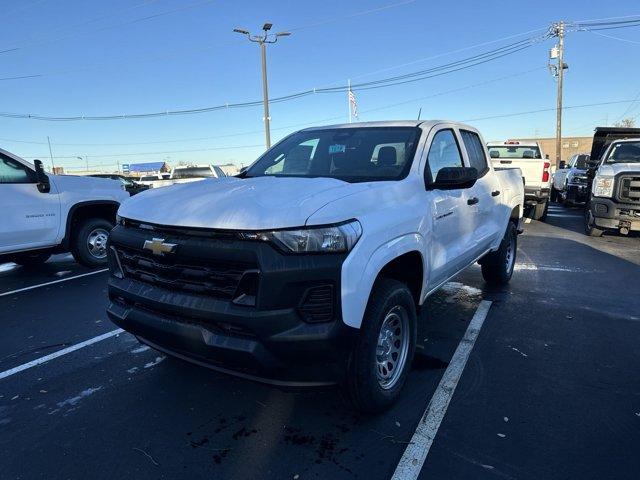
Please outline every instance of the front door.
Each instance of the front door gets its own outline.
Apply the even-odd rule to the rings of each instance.
[[[463,268],[472,260],[470,250],[473,237],[473,224],[472,211],[473,201],[470,189],[442,190],[428,190],[429,183],[436,179],[438,171],[445,167],[464,167],[458,135],[453,128],[443,128],[436,131],[430,144],[425,170],[426,196],[431,208],[432,220],[430,249],[428,247],[429,270],[428,291],[436,287]]]
[[[59,199],[54,182],[51,182],[51,191],[47,193],[42,193],[38,190],[35,172],[28,166],[0,152],[0,208],[2,212],[2,220],[0,224],[0,253],[53,245],[56,241],[58,233],[60,209]]]

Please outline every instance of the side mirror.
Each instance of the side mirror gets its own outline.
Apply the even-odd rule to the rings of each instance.
[[[50,180],[45,172],[41,161],[36,159],[34,162],[37,184],[38,190],[42,193],[50,193]]]
[[[476,168],[472,167],[444,167],[439,170],[435,181],[428,185],[429,189],[449,190],[469,188],[474,185],[478,178],[478,172]]]
[[[557,168],[561,169],[565,169],[566,167],[566,163],[563,159],[561,162],[560,160],[559,167]]]
[[[549,160],[549,154],[545,154],[545,159],[548,160]]]

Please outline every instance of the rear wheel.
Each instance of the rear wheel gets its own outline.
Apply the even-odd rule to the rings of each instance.
[[[76,230],[72,243],[71,251],[74,257],[78,262],[85,266],[93,268],[103,266],[107,264],[107,243],[109,232],[113,228],[113,224],[106,219],[98,218],[93,218],[85,220]]]
[[[359,336],[350,356],[346,381],[346,386],[350,397],[356,409],[365,412],[380,412],[391,406],[397,399],[406,380],[414,354],[416,341],[416,309],[411,293],[405,284],[396,280],[382,278],[377,281],[371,294]]]
[[[31,267],[40,265],[45,263],[51,256],[51,254],[46,252],[34,252],[28,253],[19,254],[14,257],[12,257],[12,261],[17,264],[27,267]]]
[[[505,234],[498,250],[487,255],[481,260],[481,269],[484,280],[491,285],[506,285],[510,280],[512,276],[516,259],[517,249],[517,233],[516,228],[513,222],[509,222]]]

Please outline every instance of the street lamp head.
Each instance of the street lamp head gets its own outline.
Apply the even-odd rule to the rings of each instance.
[[[234,32],[246,35],[249,35],[249,32],[247,30],[239,28],[237,28],[233,29]]]
[[[276,37],[290,36],[292,34],[289,32],[278,32],[277,34],[276,32]]]
[[[268,22],[263,25],[263,29],[264,31],[268,31],[272,28],[273,24]]]

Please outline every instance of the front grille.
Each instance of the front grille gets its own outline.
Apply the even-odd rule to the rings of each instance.
[[[305,320],[310,323],[330,321],[333,317],[333,306],[334,302],[333,295],[333,285],[324,285],[310,288],[306,292],[303,301],[300,306],[299,310]]]
[[[115,250],[118,256],[124,276],[146,283],[168,289],[200,294],[223,299],[232,299],[245,272],[256,272],[255,265],[240,262],[191,260],[183,258],[177,258],[173,255],[158,256],[145,252],[119,246],[115,246]]]
[[[624,176],[620,178],[619,199],[624,202],[631,203],[640,203],[640,176]]]

